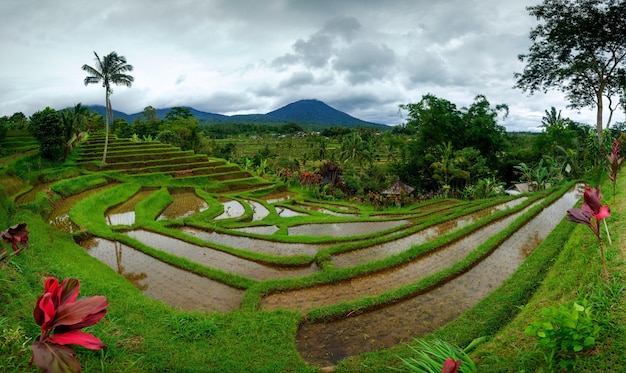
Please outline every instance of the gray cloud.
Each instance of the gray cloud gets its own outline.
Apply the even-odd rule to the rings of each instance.
[[[462,106],[471,104],[475,95],[484,94],[491,103],[508,103],[512,112],[504,125],[511,129],[535,129],[544,111],[553,105],[575,120],[592,122],[594,117],[591,111],[574,112],[564,109],[567,103],[559,92],[529,97],[514,88],[513,72],[524,69],[516,55],[526,52],[530,44],[528,34],[535,21],[524,8],[541,0],[510,2],[498,0],[341,0],[208,0],[199,2],[194,0],[108,0],[106,5],[78,0],[51,1],[0,1],[0,46],[3,56],[0,62],[0,116],[20,111],[28,115],[47,106],[61,108],[77,104],[104,104],[104,93],[99,85],[83,86],[82,64],[93,64],[93,50],[103,56],[113,50],[124,56],[135,68],[132,88],[114,87],[113,108],[130,113],[141,111],[145,106],[163,107],[182,105],[219,113],[264,113],[299,99],[316,98],[359,118],[380,123],[397,124],[403,121],[397,110],[399,104],[419,101],[424,94],[431,93]]]

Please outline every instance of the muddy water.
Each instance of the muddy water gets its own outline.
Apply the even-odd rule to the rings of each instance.
[[[235,218],[243,216],[245,212],[244,206],[240,202],[232,200],[219,201],[222,202],[224,208],[224,212],[220,215],[214,218],[217,220],[231,218]]]
[[[188,216],[207,210],[209,206],[205,200],[199,197],[193,192],[181,192],[172,194],[173,202],[167,206],[156,220],[173,219],[181,219]]]
[[[305,216],[309,214],[295,211],[291,209],[280,206],[276,206],[276,210],[279,216],[284,218],[288,217]]]
[[[306,205],[300,204],[296,204],[296,206],[309,210],[316,211],[324,214],[336,216],[358,217],[360,215],[356,213],[342,212],[338,212],[327,209],[320,206]]]
[[[192,228],[181,228],[182,232],[195,236],[207,242],[211,242],[236,248],[251,251],[281,256],[306,255],[314,256],[320,249],[329,246],[324,244],[315,244],[293,243],[277,242],[242,236],[229,235],[224,233],[205,231]]]
[[[275,267],[260,264],[254,261],[245,259],[217,250],[192,244],[170,237],[144,230],[134,230],[126,233],[130,236],[147,245],[160,250],[189,260],[203,265],[257,280],[274,279],[308,275],[320,269],[317,266],[292,268],[282,267]]]
[[[250,200],[246,200],[246,204],[247,203],[252,207],[253,213],[253,219],[251,220],[256,221],[261,220],[268,216],[270,212],[264,205],[258,202]]]
[[[263,196],[259,197],[259,198],[264,200],[269,203],[273,203],[280,202],[293,198],[297,195],[296,194],[291,192],[275,192],[277,193],[273,193]]]
[[[226,312],[238,309],[244,294],[243,290],[236,289],[223,284],[180,269],[162,262],[141,252],[122,244],[98,238],[94,238],[81,243],[82,247],[92,256],[105,263],[118,273],[124,276],[143,292],[148,297],[160,300],[174,307],[180,307],[185,310],[199,310]]]
[[[326,365],[333,364],[345,357],[368,351],[389,347],[429,333],[457,317],[500,286],[523,262],[527,256],[549,233],[561,220],[578,199],[576,192],[569,192],[552,205],[544,209],[538,216],[515,233],[490,255],[470,270],[431,291],[383,308],[359,314],[329,323],[302,323],[297,335],[297,343],[298,349],[305,360],[313,364]]]
[[[340,282],[310,288],[290,290],[271,294],[262,299],[260,307],[266,309],[287,308],[305,312],[312,309],[342,302],[354,300],[367,296],[374,296],[417,281],[446,268],[462,259],[490,237],[504,229],[513,221],[530,208],[530,206],[521,211],[510,215],[491,224],[483,226],[477,230],[450,244],[439,248],[435,251],[405,264],[382,271]]]
[[[258,234],[265,235],[271,235],[278,231],[279,227],[275,225],[270,225],[272,226],[254,226],[239,228],[235,228],[231,230],[236,231],[238,231],[248,233]]]
[[[481,219],[500,211],[514,207],[526,200],[525,196],[502,204],[478,211],[458,218],[450,221],[444,222],[422,230],[416,233],[394,241],[368,247],[340,254],[333,257],[332,260],[337,268],[349,267],[368,262],[382,259],[388,256],[400,253],[409,249],[413,246],[421,244],[443,235],[454,231],[469,225]]]
[[[156,189],[145,189],[140,191],[124,202],[116,206],[112,207],[105,212],[105,220],[108,225],[132,225],[135,221],[135,205],[153,193]]]
[[[48,217],[49,224],[62,231],[72,233],[77,232],[80,228],[69,218],[69,212],[72,207],[80,201],[88,197],[96,194],[114,185],[115,184],[110,184],[85,191],[72,196],[66,197],[56,202]]]
[[[392,221],[368,222],[325,223],[317,224],[306,224],[290,227],[288,229],[288,235],[330,236],[335,237],[353,236],[369,234],[408,224],[408,220],[394,220]]]

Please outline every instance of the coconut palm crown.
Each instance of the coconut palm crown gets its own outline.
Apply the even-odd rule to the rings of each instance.
[[[111,86],[112,84],[130,87],[134,79],[131,75],[125,74],[133,70],[133,66],[128,64],[124,56],[120,56],[114,51],[105,56],[101,59],[94,50],[95,60],[95,68],[86,64],[82,66],[82,69],[89,74],[84,80],[85,85],[93,84],[101,82],[106,92],[106,113],[105,118],[106,132],[105,143],[102,161],[102,167],[106,163],[109,129],[112,122],[112,109],[110,100],[110,96],[113,92]]]

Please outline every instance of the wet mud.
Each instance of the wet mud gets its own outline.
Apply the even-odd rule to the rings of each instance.
[[[66,232],[73,233],[79,231],[80,229],[70,218],[69,213],[70,209],[76,204],[82,200],[90,196],[95,195],[114,185],[113,183],[92,189],[58,200],[55,204],[48,216],[48,222],[57,229]]]
[[[166,207],[158,217],[157,220],[174,219],[181,219],[206,210],[210,207],[209,206],[206,201],[195,194],[195,192],[180,192],[171,194],[174,201]]]
[[[408,224],[409,220],[392,220],[390,221],[364,222],[327,223],[315,224],[306,224],[294,226],[288,228],[288,234],[294,236],[306,235],[309,236],[328,236],[335,237],[356,236],[370,234]]]
[[[105,220],[108,225],[131,225],[135,223],[135,210],[136,204],[151,195],[157,189],[143,189],[124,202],[108,209],[105,213]]]

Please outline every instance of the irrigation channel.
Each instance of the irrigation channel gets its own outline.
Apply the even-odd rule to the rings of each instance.
[[[443,217],[458,215],[451,208],[465,208],[466,204],[447,201],[423,205],[396,215],[376,215],[365,221],[360,218],[358,209],[338,213],[314,204],[295,204],[298,208],[335,218],[353,219],[343,222],[289,225],[285,228],[290,242],[262,237],[282,229],[275,225],[260,225],[273,208],[279,217],[302,216],[300,212],[285,207],[282,202],[295,196],[289,193],[277,193],[263,197],[265,205],[245,197],[238,199],[217,198],[225,211],[213,219],[217,227],[221,220],[243,216],[245,203],[251,207],[253,224],[247,227],[204,229],[194,226],[178,226],[176,235],[169,236],[164,233],[177,227],[172,225],[160,232],[134,226],[136,204],[153,193],[155,189],[144,189],[122,203],[107,210],[103,218],[114,230],[128,236],[127,245],[96,236],[82,242],[81,246],[91,255],[109,266],[141,290],[145,295],[182,309],[226,312],[239,309],[246,291],[184,270],[150,256],[132,242],[181,258],[208,268],[259,282],[314,275],[322,271],[316,262],[294,265],[273,264],[252,259],[261,254],[276,258],[303,255],[314,258],[320,250],[330,250],[330,268],[341,270],[379,261],[404,253],[412,248],[472,225],[477,227],[461,237],[407,262],[346,280],[303,288],[271,292],[261,297],[258,308],[264,310],[287,309],[306,313],[313,310],[370,297],[378,297],[404,286],[414,284],[456,264],[495,234],[501,231],[541,201],[520,205],[528,199],[521,197],[467,213],[452,219]],[[303,321],[298,330],[296,344],[303,358],[309,363],[322,366],[331,365],[348,356],[391,346],[431,332],[457,317],[501,285],[559,222],[580,197],[575,190],[571,190],[546,207],[503,243],[470,269],[431,288],[394,303],[371,309],[353,311],[332,321]],[[191,192],[182,192],[155,220],[164,221],[191,216],[209,208],[208,203]],[[108,185],[71,199],[54,210],[48,218],[58,229],[72,231],[78,228],[66,223],[69,207],[79,199],[102,190]],[[440,221],[420,229],[411,227],[429,216],[441,217]],[[500,218],[481,225],[479,221],[500,212],[507,212]],[[314,243],[298,242],[298,236],[319,237]],[[332,249],[347,242],[357,247],[346,251]]]

